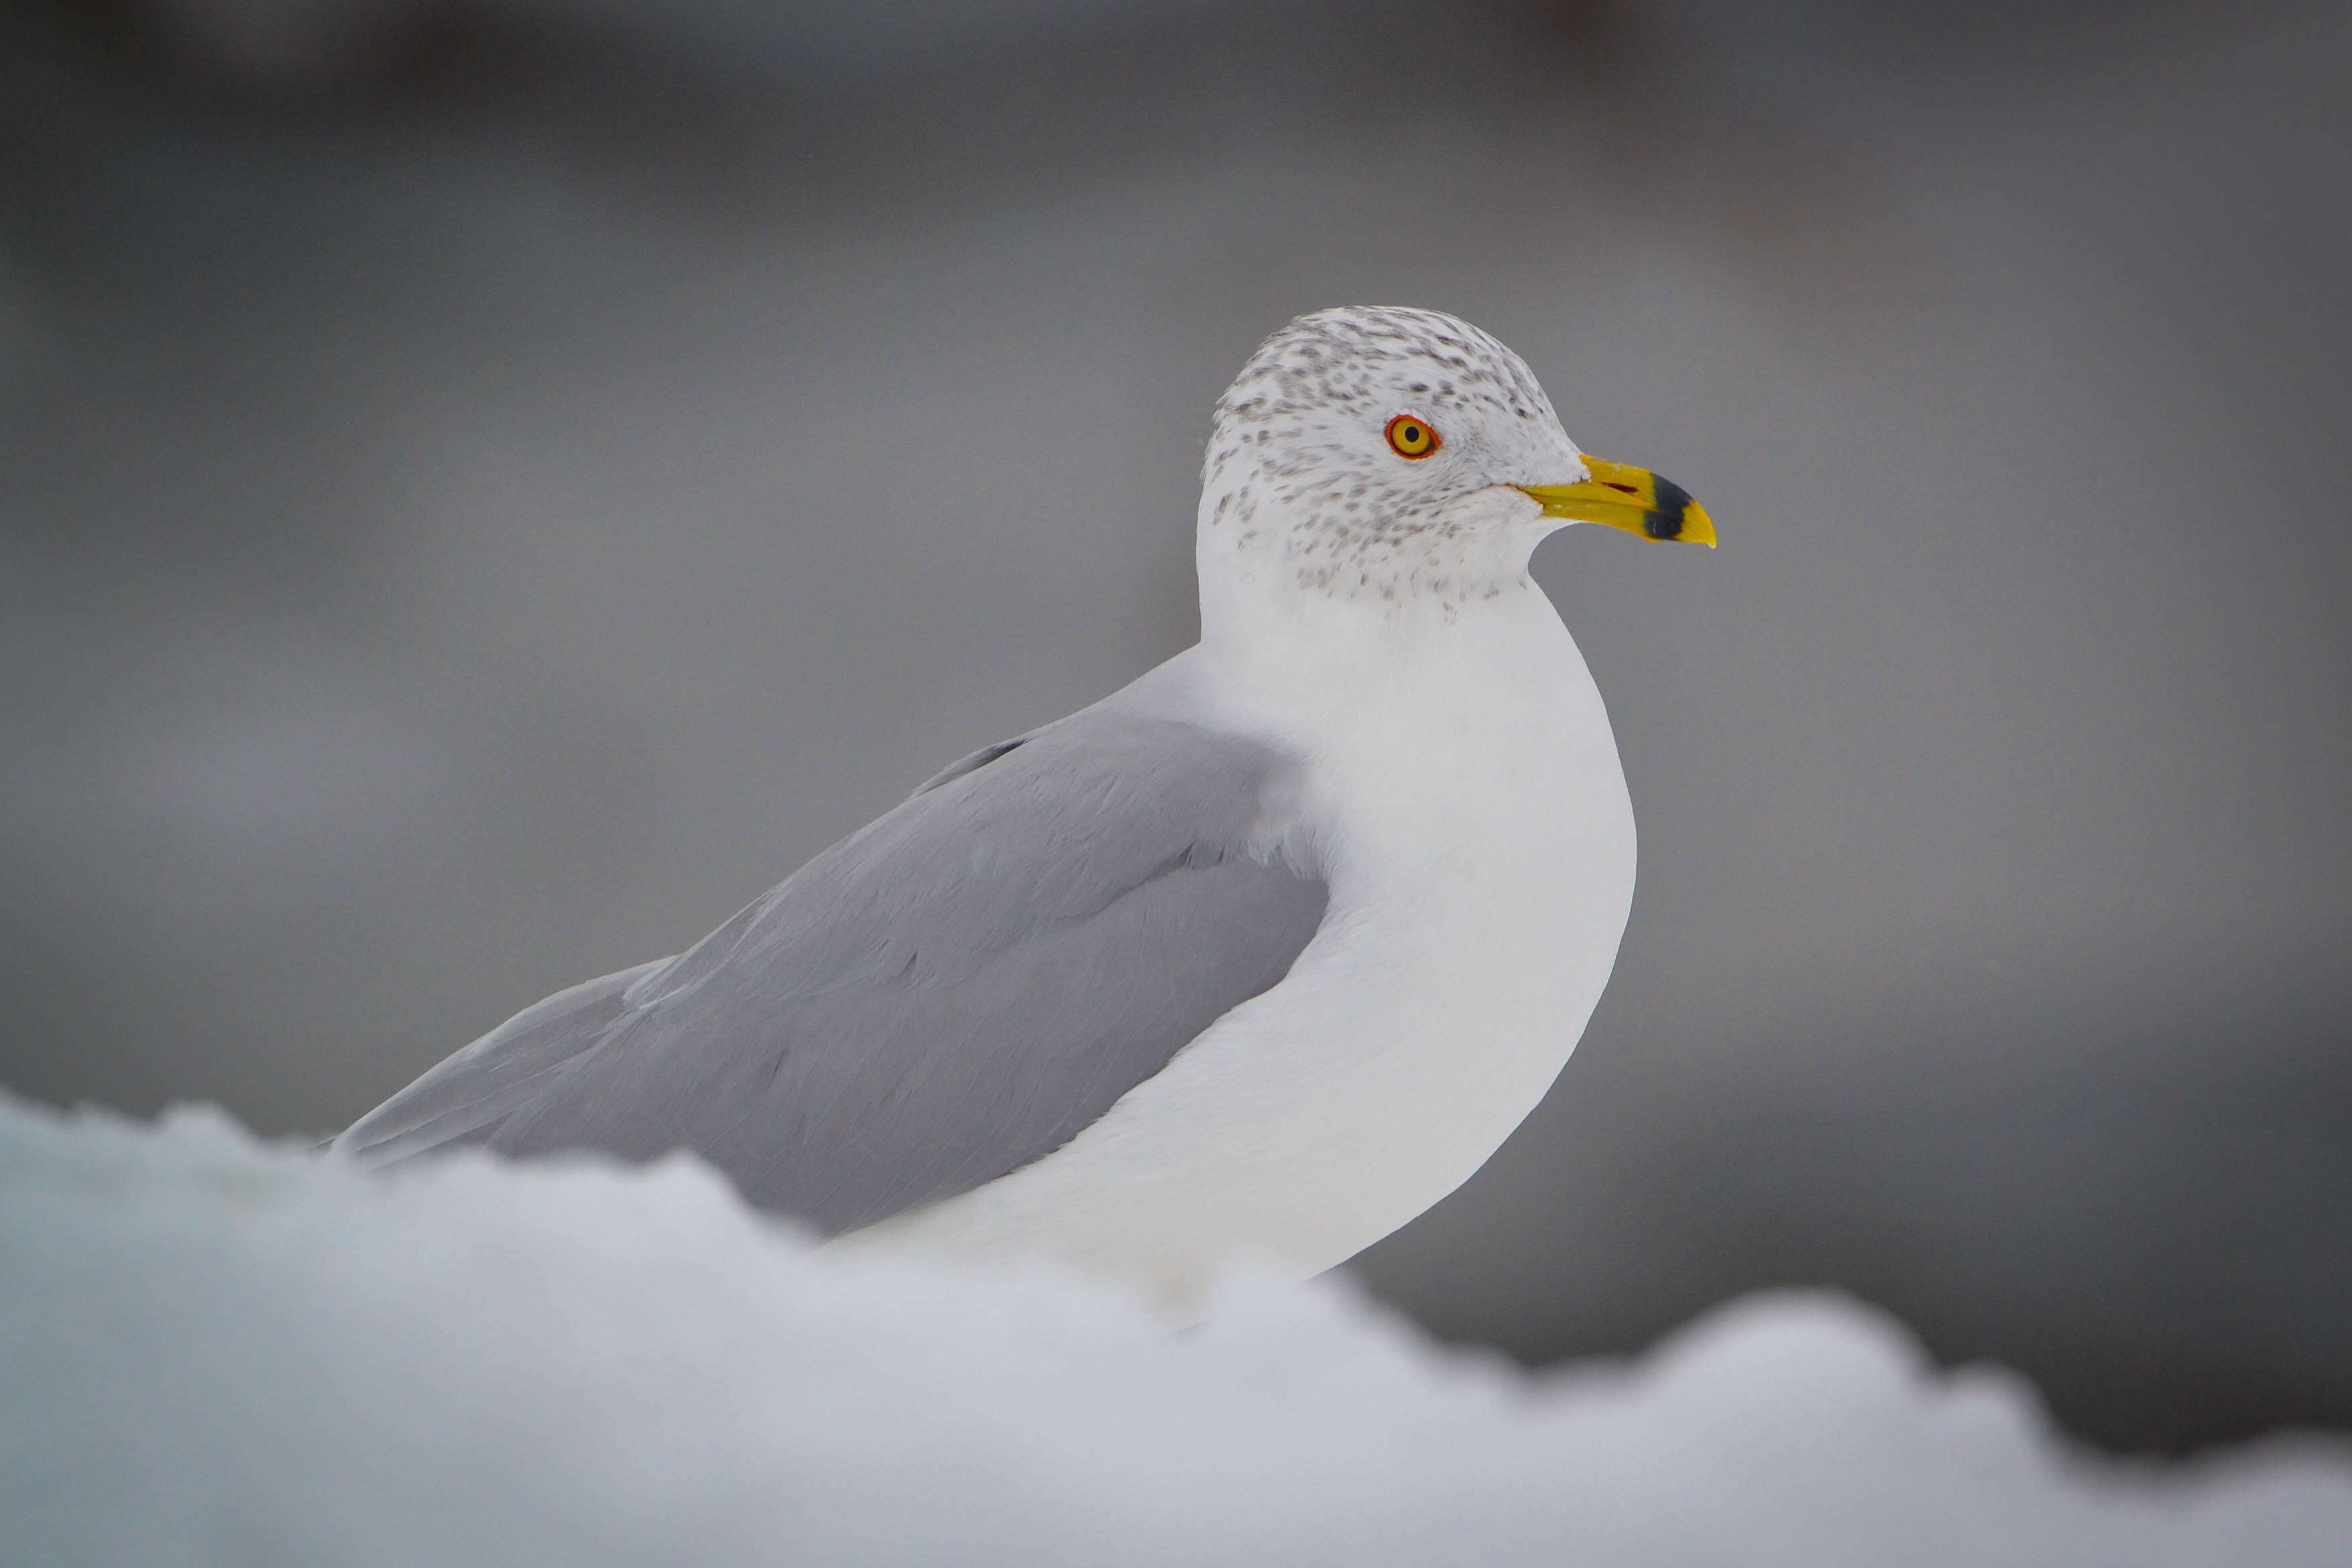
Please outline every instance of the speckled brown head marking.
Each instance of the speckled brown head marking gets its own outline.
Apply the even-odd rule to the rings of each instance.
[[[1572,481],[1580,476],[1580,460],[1538,383],[1519,357],[1485,331],[1441,312],[1391,307],[1342,307],[1300,317],[1264,341],[1218,402],[1203,465],[1204,526],[1239,554],[1289,567],[1303,589],[1340,594],[1467,593],[1483,591],[1469,565],[1501,511],[1524,518],[1527,507],[1494,497],[1498,486]],[[1417,455],[1392,444],[1400,415],[1424,425],[1433,438]]]

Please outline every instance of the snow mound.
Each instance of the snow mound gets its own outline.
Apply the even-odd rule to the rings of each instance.
[[[1101,1284],[1041,1270],[979,1275],[905,1255],[825,1253],[746,1209],[709,1169],[680,1158],[641,1171],[458,1159],[391,1178],[252,1139],[215,1111],[179,1111],[150,1128],[92,1113],[64,1116],[0,1101],[0,1556],[29,1564],[2304,1564],[2352,1562],[2352,1461],[2315,1443],[2165,1470],[2089,1460],[2056,1445],[2026,1387],[2004,1374],[1935,1375],[1898,1326],[1850,1302],[1815,1296],[1760,1296],[1713,1313],[1633,1365],[1535,1377],[1431,1344],[1336,1282],[1297,1291],[1236,1277],[1202,1329],[1178,1332],[1146,1302]]]

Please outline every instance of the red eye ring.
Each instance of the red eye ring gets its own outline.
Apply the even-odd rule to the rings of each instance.
[[[1400,413],[1388,422],[1385,432],[1389,444],[1397,455],[1409,460],[1419,461],[1433,454],[1444,443],[1430,423],[1417,415]]]

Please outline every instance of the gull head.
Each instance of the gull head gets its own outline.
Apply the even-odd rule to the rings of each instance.
[[[1594,521],[1649,538],[1715,543],[1712,522],[1685,491],[1647,471],[1589,457],[1568,437],[1541,386],[1520,357],[1484,330],[1442,312],[1393,307],[1340,307],[1301,316],[1264,341],[1218,402],[1204,461],[1199,541],[1204,579],[1213,572],[1330,597],[1460,604],[1522,583],[1535,543],[1566,522]]]

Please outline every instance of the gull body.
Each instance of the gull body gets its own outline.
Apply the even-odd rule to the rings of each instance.
[[[754,1200],[861,1244],[912,1244],[982,1255],[1049,1254],[1185,1296],[1239,1256],[1303,1278],[1336,1264],[1419,1214],[1472,1175],[1543,1096],[1573,1051],[1612,970],[1635,882],[1634,820],[1604,705],[1570,635],[1527,569],[1535,544],[1569,519],[1713,541],[1705,515],[1661,480],[1585,460],[1517,356],[1473,327],[1433,312],[1356,307],[1302,318],[1266,341],[1217,406],[1198,519],[1202,642],[1088,710],[961,762],[893,813],[797,873],[687,955],[575,988],[511,1020],[354,1125],[338,1145],[378,1161],[470,1142],[524,1155],[594,1148],[638,1158],[682,1145],[711,1156]]]
[[[1180,714],[1271,743],[1302,762],[1288,809],[1264,827],[1272,849],[1320,868],[1331,890],[1324,924],[1279,985],[1233,1009],[1062,1148],[1018,1172],[869,1231],[986,1253],[1052,1252],[1184,1295],[1235,1254],[1301,1279],[1337,1264],[1418,1215],[1472,1175],[1545,1094],[1568,1060],[1609,977],[1634,888],[1635,835],[1630,803],[1604,706],[1577,648],[1544,594],[1522,580],[1448,617],[1425,601],[1402,612],[1357,599],[1266,640],[1204,641],[1112,701]]]

